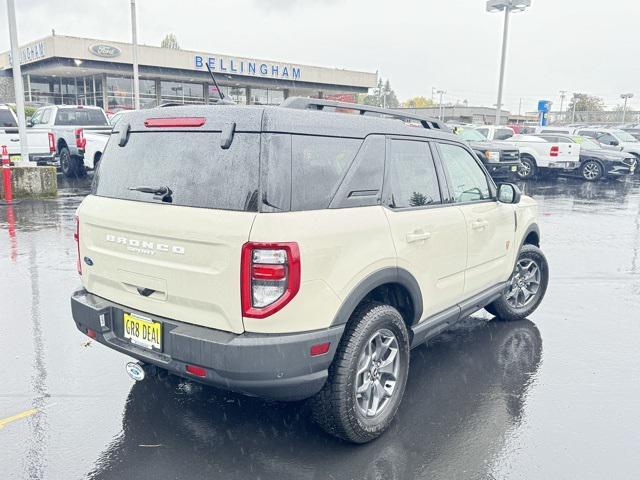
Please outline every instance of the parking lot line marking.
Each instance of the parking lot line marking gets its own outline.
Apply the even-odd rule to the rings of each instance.
[[[0,429],[4,428],[8,424],[18,420],[26,418],[38,413],[38,408],[32,408],[17,414],[0,420]]]

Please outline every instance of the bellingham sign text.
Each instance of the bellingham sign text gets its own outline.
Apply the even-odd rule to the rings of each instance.
[[[204,69],[207,62],[212,71],[230,74],[277,78],[287,80],[301,80],[301,68],[295,66],[270,63],[243,59],[215,57],[206,57],[199,55],[194,55],[194,65],[196,69]]]

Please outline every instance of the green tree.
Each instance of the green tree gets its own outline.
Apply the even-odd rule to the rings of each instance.
[[[400,104],[395,93],[392,88],[388,79],[384,82],[380,77],[376,86],[369,94],[358,96],[358,102],[367,105],[381,107],[385,106],[388,108],[397,108]]]
[[[166,34],[161,43],[160,47],[164,48],[173,49],[179,50],[180,48],[176,35],[172,33]]]
[[[413,108],[426,108],[434,106],[435,103],[423,96],[417,96],[408,99],[402,103],[402,107]]]

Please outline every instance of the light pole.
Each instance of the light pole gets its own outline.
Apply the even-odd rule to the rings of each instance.
[[[438,90],[437,93],[439,96],[439,114],[438,118],[443,121],[444,117],[443,100],[443,95],[447,92],[443,90]]]
[[[625,93],[620,95],[620,96],[624,101],[623,114],[621,123],[624,124],[626,119],[627,103],[628,99],[633,98],[634,94],[632,93]]]
[[[559,117],[563,118],[564,121],[563,111],[563,108],[564,102],[566,95],[567,91],[563,90],[561,90],[560,93],[560,100],[561,98],[560,107],[560,113]]]
[[[140,99],[139,88],[138,67],[137,32],[136,9],[136,0],[131,0],[131,13],[132,35],[132,47],[133,79],[134,101],[134,107],[136,110],[140,109]]]
[[[28,166],[29,162],[26,128],[25,108],[24,103],[24,89],[21,71],[21,59],[17,36],[17,30],[14,0],[7,0],[7,16],[9,25],[9,29],[14,89],[16,104],[16,111],[18,119],[18,130],[20,142],[21,163]]]
[[[522,11],[531,5],[531,0],[488,0],[486,4],[486,8],[488,12],[500,12],[504,11],[504,20],[502,46],[500,70],[498,89],[498,93],[495,124],[499,126],[501,118],[502,98],[505,66],[506,60],[506,53],[509,25],[509,16],[512,11],[515,12]]]

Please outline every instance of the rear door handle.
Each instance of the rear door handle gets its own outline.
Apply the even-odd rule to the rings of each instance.
[[[480,230],[486,228],[489,224],[489,222],[485,220],[481,220],[479,219],[471,223],[471,227],[476,230]]]
[[[417,230],[415,231],[406,235],[406,239],[407,243],[413,243],[427,240],[431,238],[431,233],[422,231],[423,230]]]

